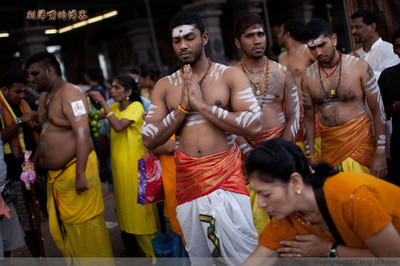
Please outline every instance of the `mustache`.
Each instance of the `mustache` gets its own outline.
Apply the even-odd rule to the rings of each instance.
[[[261,48],[261,49],[265,49],[266,48],[262,45],[258,45],[252,48],[252,50],[255,50]]]
[[[187,50],[185,50],[180,52],[179,51],[178,56],[181,56],[183,54],[192,54],[192,52]]]

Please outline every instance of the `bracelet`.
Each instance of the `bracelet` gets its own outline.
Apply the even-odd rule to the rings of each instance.
[[[179,104],[178,106],[178,110],[179,110],[185,113],[185,114],[189,113],[189,110],[186,109]]]
[[[109,112],[105,117],[105,118],[109,118],[113,113],[113,111]]]
[[[305,157],[308,159],[312,158],[317,159],[316,153],[313,154],[315,155],[311,155]]]

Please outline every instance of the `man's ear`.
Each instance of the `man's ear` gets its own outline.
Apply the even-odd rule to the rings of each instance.
[[[376,23],[371,23],[371,25],[370,25],[373,32],[376,32]]]
[[[205,31],[202,36],[202,45],[204,46],[208,43],[209,35],[207,31]]]
[[[236,38],[235,37],[234,42],[235,44],[238,49],[242,49],[241,48],[240,40]]]

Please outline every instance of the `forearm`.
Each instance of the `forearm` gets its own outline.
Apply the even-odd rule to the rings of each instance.
[[[81,177],[85,176],[86,164],[87,164],[88,156],[90,151],[89,144],[88,144],[90,140],[89,137],[89,131],[84,131],[86,132],[80,132],[80,134],[76,136],[77,141],[76,142],[76,175],[77,177]]]
[[[373,116],[374,120],[374,125],[375,141],[376,155],[385,155],[386,142],[390,141],[386,139],[386,123],[382,123],[387,120],[382,120],[382,119],[379,114]]]
[[[304,117],[303,121],[304,125],[304,143],[306,154],[306,156],[311,158],[308,158],[308,162],[311,164],[315,163],[315,158],[310,156],[314,156],[315,152],[314,148],[315,140],[315,127],[316,129],[315,120],[315,116],[314,111],[310,110],[304,112]]]
[[[251,153],[250,152],[254,150],[254,149],[250,144],[245,138],[241,136],[237,136],[235,140],[235,141],[241,150],[242,154],[246,156],[247,156]]]
[[[145,147],[152,151],[161,145],[162,145],[170,139],[172,135],[176,133],[184,121],[187,113],[177,109],[172,110],[163,120],[159,121],[144,122],[142,129],[142,137],[143,143]]]
[[[174,153],[175,141],[171,139],[165,143],[154,150],[153,151],[154,154],[157,155],[167,155],[171,156],[175,154]]]
[[[368,249],[364,249],[348,247],[347,246],[339,245],[337,248],[337,253],[339,258],[344,257],[356,257],[354,258],[363,257],[375,257],[372,252]]]
[[[17,134],[20,127],[19,125],[15,124],[15,122],[14,122],[6,128],[0,131],[1,133],[1,138],[3,142],[4,143],[8,142],[15,134]]]
[[[210,105],[206,103],[204,103],[198,106],[198,111],[208,120],[216,126],[226,131],[234,134],[240,136],[244,136],[248,137],[255,138],[259,136],[262,130],[262,115],[261,111],[246,111],[230,112],[219,107]]]
[[[298,90],[293,77],[291,77],[288,82],[286,87],[291,89],[285,89],[286,94],[285,99],[285,115],[287,120],[287,124],[282,134],[282,138],[291,142],[295,142],[300,126],[300,110]]]
[[[295,140],[296,140],[299,128],[299,117],[297,117],[291,116],[293,117],[289,120],[288,120],[284,130],[283,131],[281,138],[282,138],[290,142],[295,142]]]

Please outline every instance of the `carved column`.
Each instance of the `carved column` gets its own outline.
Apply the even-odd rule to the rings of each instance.
[[[220,24],[220,16],[223,12],[218,8],[227,0],[201,0],[185,6],[182,8],[198,12],[201,16],[206,30],[209,34],[209,40],[206,49],[207,56],[211,57],[213,61],[221,63],[226,63],[225,53],[224,46]]]
[[[16,44],[20,49],[22,58],[26,59],[32,55],[38,52],[45,51],[46,49],[46,42],[49,38],[45,35],[44,31],[50,27],[46,26],[27,26],[16,31],[16,40],[17,38]]]
[[[150,66],[154,66],[155,62],[153,53],[152,48],[152,42],[149,24],[147,19],[140,19],[129,22],[126,26],[131,30],[128,30],[127,35],[130,39],[132,44],[132,48],[133,54],[132,63],[136,65],[145,64]]]

